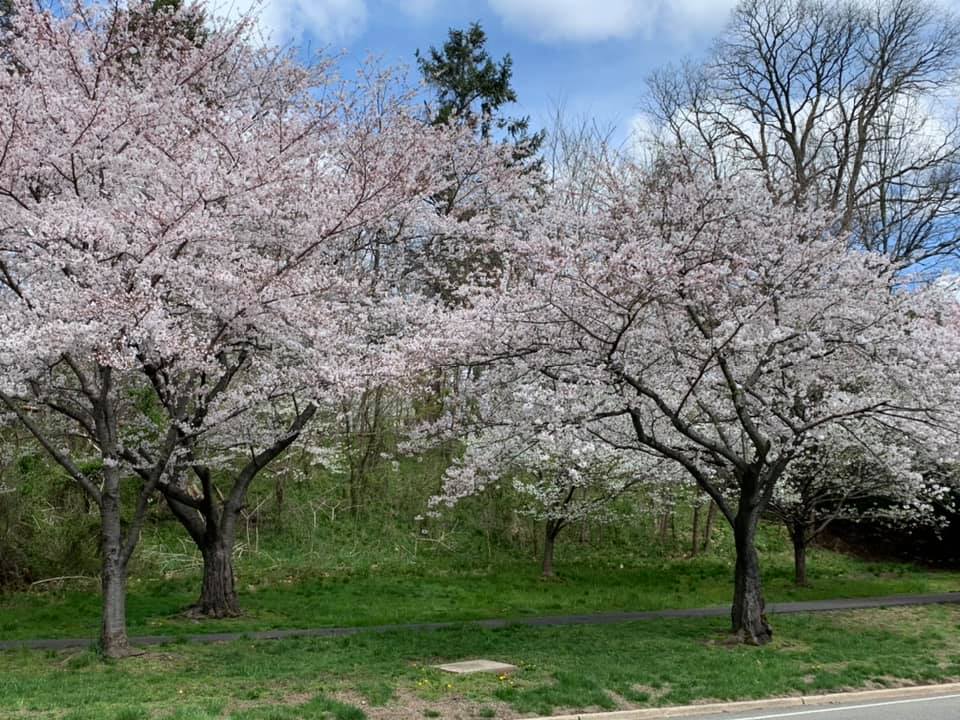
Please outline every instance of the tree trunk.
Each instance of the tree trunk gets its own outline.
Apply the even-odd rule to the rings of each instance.
[[[232,488],[226,498],[221,497],[214,483],[210,468],[191,460],[189,466],[200,482],[203,496],[198,499],[191,497],[172,483],[164,491],[169,506],[177,518],[184,526],[200,550],[203,557],[204,565],[201,595],[197,603],[186,611],[191,615],[217,618],[238,616],[240,612],[234,579],[232,559],[237,525],[249,487],[261,470],[285,451],[296,439],[315,414],[317,407],[312,403],[299,412],[285,434],[281,436],[269,447],[254,455],[234,477]]]
[[[806,557],[807,545],[803,527],[791,533],[791,536],[794,552],[795,584],[798,586],[805,586],[808,584],[806,570]]]
[[[284,525],[285,511],[284,513],[285,489],[283,474],[277,474],[275,478],[274,492],[275,506],[275,517],[278,528],[282,530]]]
[[[192,509],[173,498],[168,490],[165,494],[168,506],[190,535],[200,552],[203,562],[201,593],[197,601],[185,610],[185,615],[194,618],[216,618],[235,617],[241,614],[235,586],[233,563],[233,550],[235,542],[236,516],[228,519],[226,509],[219,518],[215,505],[207,498],[202,510]]]
[[[102,599],[102,617],[100,637],[101,652],[107,657],[120,658],[130,654],[126,625],[126,599],[127,569],[123,557],[119,493],[105,488],[101,503],[101,546],[102,554],[101,577]]]
[[[213,538],[211,542],[201,547],[201,552],[203,559],[203,575],[200,599],[189,611],[189,615],[213,618],[238,617],[241,613],[235,586],[232,558],[234,542],[232,538],[225,538],[222,534]]]
[[[664,513],[660,515],[658,533],[659,542],[662,544],[666,543],[670,527],[670,513]]]
[[[742,504],[734,523],[734,534],[736,549],[735,580],[735,591],[731,615],[733,632],[743,642],[755,645],[764,645],[770,642],[772,635],[772,630],[767,622],[760,573],[759,560],[755,545],[755,537],[760,514],[758,508],[744,508]]]
[[[544,538],[544,546],[542,560],[542,575],[545,579],[554,577],[554,565],[553,567],[555,542],[558,535],[563,526],[560,522],[547,520]]]
[[[700,507],[699,502],[695,500],[695,503],[693,508],[692,527],[691,550],[691,557],[695,557],[698,553],[700,540],[699,541],[700,518]]]
[[[718,509],[716,502],[711,499],[705,523],[703,534],[702,552],[706,553],[709,549],[712,536],[713,526],[715,522]]]

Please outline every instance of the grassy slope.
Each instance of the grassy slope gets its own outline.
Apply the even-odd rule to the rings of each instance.
[[[179,720],[331,718],[346,720],[410,717],[514,717],[519,713],[546,713],[563,708],[594,709],[684,703],[708,699],[739,699],[884,685],[918,683],[960,678],[960,607],[932,607],[777,617],[775,643],[762,649],[727,645],[722,621],[680,620],[622,625],[482,630],[472,627],[425,633],[398,633],[327,640],[307,639],[260,643],[245,641],[213,646],[174,645],[119,663],[102,663],[90,652],[70,653],[0,652],[0,718],[65,718],[71,720],[134,720],[144,718],[175,718]],[[516,663],[521,669],[511,677],[446,675],[428,667],[435,662],[486,656]]]
[[[723,620],[671,621],[595,627],[525,628],[486,631],[471,627],[421,634],[401,632],[332,640],[306,639],[267,643],[244,641],[214,646],[169,645],[120,663],[101,662],[91,651],[54,653],[20,651],[0,653],[0,718],[235,720],[291,720],[301,718],[393,720],[417,717],[504,717],[569,708],[581,709],[755,697],[891,683],[933,681],[960,677],[960,608],[935,607],[775,618],[776,643],[763,649],[727,646]],[[306,527],[301,537],[246,538],[238,570],[244,618],[204,623],[183,620],[177,613],[196,597],[198,559],[177,538],[146,537],[131,586],[129,612],[131,633],[176,634],[283,627],[355,625],[717,605],[730,602],[732,549],[726,529],[718,527],[710,555],[684,558],[685,527],[671,546],[659,544],[649,527],[581,546],[572,536],[559,547],[557,581],[541,581],[532,551],[500,546],[465,532],[432,544],[401,528],[336,526],[324,537],[323,525]],[[768,599],[781,600],[960,590],[960,573],[929,571],[901,564],[869,563],[821,550],[810,556],[811,588],[793,588],[790,552],[781,529],[766,527],[760,541]],[[100,599],[89,583],[66,590],[37,590],[0,596],[0,638],[95,636]],[[433,663],[482,656],[514,662],[522,669],[513,677],[446,677],[428,666]]]
[[[284,513],[278,512],[276,494],[268,481],[256,487],[248,505],[262,509],[244,521],[238,545],[238,586],[246,616],[232,620],[199,623],[180,619],[179,612],[195,600],[199,585],[199,556],[180,528],[159,505],[151,519],[132,568],[129,598],[129,628],[132,634],[176,634],[278,628],[363,625],[610,611],[632,611],[728,604],[731,592],[733,545],[728,526],[718,517],[709,554],[688,559],[691,511],[681,503],[672,516],[670,533],[660,534],[653,518],[640,512],[608,527],[571,527],[561,535],[557,550],[557,581],[541,581],[535,559],[543,527],[513,513],[515,500],[506,490],[466,500],[443,520],[413,521],[437,486],[445,463],[440,455],[406,459],[374,484],[380,498],[357,517],[342,509],[342,479],[320,475],[309,482],[286,485]],[[813,552],[808,564],[812,587],[799,589],[792,586],[792,555],[784,529],[764,524],[758,540],[768,598],[774,601],[960,590],[960,572],[932,572],[901,564],[867,563],[828,552]],[[63,589],[44,582],[32,591],[0,594],[0,639],[95,636],[99,623],[100,604],[96,578],[95,539],[63,536],[70,558],[43,570],[54,575],[87,573],[86,581],[69,581]],[[76,528],[77,517],[44,528],[43,537]],[[51,490],[41,462],[32,481],[45,493]],[[624,503],[629,508],[643,508],[642,497]]]
[[[539,578],[534,563],[517,561],[464,567],[441,562],[412,566],[322,572],[308,567],[288,568],[280,575],[249,570],[240,576],[244,618],[199,623],[178,618],[178,612],[193,600],[198,579],[192,574],[167,580],[133,580],[129,601],[130,632],[134,634],[188,634],[234,630],[344,626],[611,611],[629,611],[721,605],[730,601],[732,569],[728,560],[710,558],[653,560],[627,567],[584,560],[560,566],[558,579],[549,582]],[[794,588],[787,554],[773,553],[765,563],[766,590],[769,601],[871,596],[960,590],[960,573],[930,571],[897,564],[868,563],[821,550],[811,556],[810,588]],[[99,596],[93,591],[19,593],[0,598],[0,640],[39,637],[92,637],[99,628]]]

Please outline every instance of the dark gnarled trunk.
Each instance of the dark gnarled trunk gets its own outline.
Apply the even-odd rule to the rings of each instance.
[[[226,618],[242,615],[236,588],[233,561],[233,553],[235,541],[235,516],[240,513],[226,508],[220,516],[212,506],[208,506],[199,515],[182,515],[175,512],[190,532],[201,553],[203,564],[202,584],[199,599],[185,612],[188,616],[196,618]]]
[[[766,619],[758,555],[755,546],[756,531],[760,516],[759,509],[742,503],[734,522],[734,534],[736,550],[735,579],[735,590],[731,615],[733,632],[743,642],[756,645],[766,645],[772,638],[772,631]]]
[[[233,554],[237,524],[249,487],[260,471],[281,454],[298,438],[301,431],[316,413],[316,406],[312,403],[298,412],[286,433],[277,438],[271,446],[253,455],[235,475],[226,498],[222,498],[215,487],[211,468],[191,460],[189,469],[201,483],[200,498],[190,494],[181,485],[169,484],[161,488],[173,513],[184,526],[199,549],[203,558],[203,578],[199,600],[187,612],[191,616],[217,618],[233,617],[241,614],[234,577]]]
[[[237,617],[241,612],[235,584],[233,560],[236,520],[239,510],[224,508],[221,513],[210,499],[211,492],[206,493],[202,501],[193,507],[184,503],[181,489],[167,487],[164,494],[171,510],[190,535],[201,554],[203,565],[201,589],[199,599],[186,610],[186,615],[195,618],[214,618]],[[205,488],[210,488],[209,475],[201,470]],[[174,495],[180,492],[179,499]]]
[[[197,602],[190,610],[191,614],[211,618],[238,617],[241,613],[235,585],[235,579],[233,565],[233,538],[214,537],[208,545],[200,546],[203,560],[203,576],[200,596]]]

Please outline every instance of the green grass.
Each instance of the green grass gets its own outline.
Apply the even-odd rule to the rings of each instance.
[[[128,604],[130,634],[197,634],[207,632],[334,626],[358,626],[426,621],[449,621],[611,611],[635,611],[728,604],[732,590],[730,561],[714,557],[684,560],[649,560],[633,566],[585,561],[561,564],[557,580],[542,581],[533,562],[499,562],[495,565],[457,566],[447,563],[320,572],[309,568],[287,568],[287,573],[250,579],[241,571],[238,584],[245,616],[235,619],[200,622],[180,618],[178,613],[194,599],[199,580],[192,574],[161,581],[132,579]],[[764,573],[768,601],[855,597],[960,590],[960,573],[931,571],[900,564],[868,563],[820,550],[810,560],[811,587],[794,588],[789,558],[781,552],[766,559]],[[27,592],[0,597],[0,640],[48,637],[90,637],[97,633],[100,605],[98,592],[74,590],[57,592]]]
[[[775,643],[762,649],[729,646],[723,620],[682,620],[609,626],[513,627],[492,632],[466,625],[439,632],[363,634],[347,638],[234,643],[204,646],[176,642],[121,662],[103,662],[92,651],[0,653],[0,718],[75,720],[251,720],[424,718],[501,718],[566,709],[596,709],[758,697],[902,683],[928,682],[960,677],[960,608],[935,607],[774,618]],[[363,625],[727,605],[732,591],[732,544],[726,527],[717,528],[709,555],[684,558],[687,531],[678,513],[678,537],[660,541],[649,523],[590,532],[585,539],[570,532],[558,549],[557,580],[540,580],[530,530],[524,537],[502,528],[510,542],[454,525],[432,527],[426,540],[400,522],[291,523],[283,528],[262,523],[263,537],[244,535],[237,566],[243,618],[196,623],[179,615],[195,598],[199,583],[197,556],[177,528],[163,522],[147,533],[132,574],[129,597],[129,633],[179,636],[233,630]],[[933,571],[904,564],[866,562],[827,551],[813,551],[809,565],[811,587],[793,587],[791,553],[782,529],[765,525],[759,539],[768,601],[776,601],[960,590],[960,573]],[[94,583],[0,594],[0,639],[96,636],[101,602]],[[480,657],[514,662],[521,670],[510,676],[447,676],[429,667],[435,663]]]
[[[723,605],[731,601],[734,548],[729,527],[718,517],[709,554],[687,559],[692,511],[681,504],[674,510],[670,533],[661,534],[648,513],[627,514],[616,524],[572,526],[561,535],[557,549],[557,580],[540,580],[536,550],[542,543],[543,525],[514,513],[515,500],[507,490],[466,499],[448,518],[413,521],[438,485],[446,461],[439,455],[403,460],[375,484],[381,499],[355,515],[342,508],[343,479],[321,475],[306,482],[287,483],[282,513],[270,482],[257,486],[247,505],[261,510],[244,518],[238,539],[237,580],[243,618],[200,622],[183,619],[179,613],[197,598],[200,556],[181,528],[159,504],[151,515],[131,570],[128,607],[129,633],[181,635],[211,632],[446,621]],[[778,601],[960,590],[960,572],[937,572],[897,563],[868,563],[826,551],[813,551],[809,561],[810,588],[795,588],[792,583],[792,555],[784,528],[764,523],[758,537],[768,600]],[[50,555],[68,554],[70,561],[42,563],[31,579],[43,579],[44,575],[86,575],[86,581],[68,581],[64,587],[43,582],[32,591],[0,592],[0,640],[96,636],[101,604],[96,581],[96,532],[91,535],[59,534]],[[42,532],[76,530],[78,517],[65,515]],[[35,491],[50,494],[57,484],[36,467]],[[625,509],[644,507],[642,497],[624,501]],[[84,533],[96,530],[96,517],[87,514]],[[78,554],[87,559],[76,567]]]
[[[0,718],[55,718],[121,720],[173,718],[178,720],[326,718],[344,720],[386,717],[514,717],[518,714],[683,704],[710,699],[732,700],[950,680],[960,677],[960,608],[951,606],[878,610],[776,617],[774,642],[763,649],[730,645],[723,620],[676,620],[616,625],[484,630],[471,626],[426,633],[399,632],[343,638],[169,646],[121,662],[102,662],[89,652],[0,652]],[[432,669],[432,663],[482,657],[515,663],[520,671],[510,675],[453,676]]]

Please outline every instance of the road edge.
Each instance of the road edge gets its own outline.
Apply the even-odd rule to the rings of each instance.
[[[771,698],[767,699],[703,704],[592,713],[583,713],[523,718],[523,720],[656,720],[662,718],[695,718],[699,716],[794,708],[889,700],[934,697],[941,695],[960,694],[960,682],[941,684],[822,694]]]

